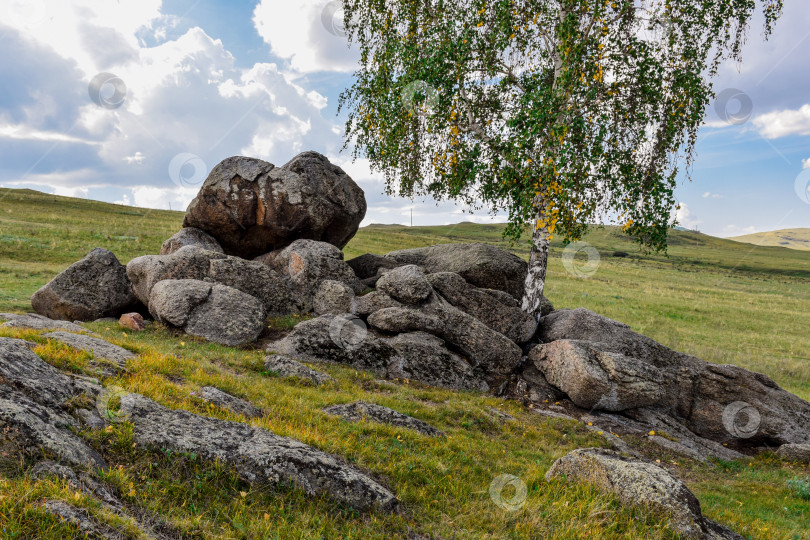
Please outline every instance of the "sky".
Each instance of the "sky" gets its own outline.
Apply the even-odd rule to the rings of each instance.
[[[248,155],[282,165],[304,150],[316,150],[341,167],[364,189],[369,208],[363,223],[409,223],[412,209],[414,225],[504,221],[506,217],[477,210],[473,215],[454,202],[386,197],[383,182],[364,159],[352,162],[350,148],[342,151],[345,114],[336,115],[339,93],[352,84],[357,55],[341,31],[336,1],[313,0],[0,0],[0,187],[34,189],[50,193],[145,207],[184,210],[215,164],[230,155]],[[810,120],[810,13],[804,0],[785,0],[785,12],[769,42],[763,42],[761,19],[753,22],[741,63],[724,64],[714,84],[719,98],[708,108],[690,181],[683,180],[676,193],[682,209],[676,213],[681,225],[724,237],[785,228],[810,227]]]

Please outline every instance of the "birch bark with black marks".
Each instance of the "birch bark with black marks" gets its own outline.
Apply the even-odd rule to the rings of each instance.
[[[537,210],[535,224],[543,220],[543,226],[534,228],[532,239],[532,243],[522,301],[522,310],[539,320],[541,316],[542,301],[546,277],[550,240],[550,235],[548,223],[545,219],[545,206],[542,201],[538,201],[535,206]]]

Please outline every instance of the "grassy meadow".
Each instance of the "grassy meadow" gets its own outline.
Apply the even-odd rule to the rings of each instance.
[[[170,455],[133,448],[130,424],[120,422],[101,432],[83,433],[112,465],[102,476],[132,508],[163,515],[177,531],[190,538],[654,538],[675,538],[664,517],[626,507],[586,486],[544,481],[543,475],[554,460],[577,447],[605,445],[605,440],[573,422],[542,417],[512,402],[474,393],[457,393],[411,384],[379,383],[372,375],[341,366],[318,366],[336,380],[321,388],[264,372],[261,350],[227,348],[203,342],[153,324],[144,333],[125,333],[117,324],[93,323],[87,325],[110,341],[140,353],[125,375],[103,381],[147,396],[167,406],[242,422],[243,418],[206,405],[190,393],[209,384],[251,400],[268,414],[250,423],[342,456],[374,475],[401,497],[404,510],[400,515],[361,514],[323,498],[310,498],[292,489],[244,484],[233,471],[190,455]],[[775,247],[760,247],[688,232],[673,232],[668,255],[643,253],[613,228],[594,229],[584,240],[601,255],[595,273],[587,279],[573,276],[562,266],[563,245],[553,244],[546,295],[560,308],[583,306],[624,322],[667,345],[717,363],[731,363],[765,373],[792,392],[810,400],[810,253]],[[50,278],[96,246],[113,250],[122,262],[159,250],[161,242],[179,229],[183,213],[140,209],[17,190],[0,190],[0,311],[28,312],[30,295]],[[808,468],[784,463],[770,453],[739,461],[702,464],[650,449],[651,455],[688,483],[701,501],[705,514],[749,538],[810,539],[810,498],[800,486],[810,475]],[[121,523],[90,499],[55,481],[35,481],[24,474],[25,463],[0,458],[0,538],[62,538],[77,534],[74,528],[42,513],[37,504],[42,498],[59,498],[85,508],[107,523]],[[440,227],[371,226],[362,229],[344,250],[346,257],[446,242],[488,242],[526,256],[526,245],[511,246],[501,238],[501,226],[465,224]],[[365,422],[350,424],[327,416],[320,408],[361,398],[422,418],[447,433],[446,439],[430,439],[405,430]],[[0,329],[0,337],[19,337],[39,343],[36,352],[55,366],[92,375],[88,356],[47,340],[35,331]],[[525,505],[514,513],[492,503],[488,491],[491,480],[503,473],[519,476],[529,488]],[[501,421],[489,411],[494,407],[515,417],[515,421]]]

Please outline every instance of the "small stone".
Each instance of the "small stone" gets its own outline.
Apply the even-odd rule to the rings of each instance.
[[[146,327],[145,322],[141,314],[134,312],[132,313],[123,314],[119,319],[119,324],[123,327],[133,331],[139,332],[145,330]]]

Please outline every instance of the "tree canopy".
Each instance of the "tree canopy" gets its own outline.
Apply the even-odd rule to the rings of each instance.
[[[350,109],[346,129],[347,145],[354,140],[354,157],[369,158],[373,170],[384,174],[388,192],[410,197],[428,195],[508,213],[507,234],[518,240],[528,224],[548,235],[560,234],[568,241],[580,238],[589,224],[602,219],[617,222],[628,233],[650,248],[663,249],[675,202],[673,192],[679,172],[693,163],[697,134],[713,92],[711,78],[725,59],[738,59],[753,15],[762,11],[766,38],[782,10],[782,0],[344,0],[347,34],[360,48],[361,60],[354,85],[342,94],[340,106]]]

